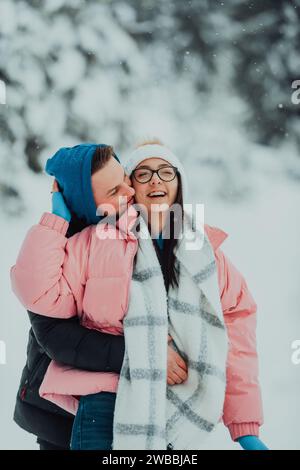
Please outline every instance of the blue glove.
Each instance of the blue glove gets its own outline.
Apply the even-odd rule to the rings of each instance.
[[[269,450],[258,437],[249,435],[245,436],[243,436],[237,439],[239,443],[244,450]]]
[[[52,213],[64,219],[68,222],[70,222],[71,218],[71,214],[67,206],[63,197],[62,193],[58,191],[56,191],[52,193]]]

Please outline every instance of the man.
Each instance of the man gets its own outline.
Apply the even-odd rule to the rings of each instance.
[[[39,396],[39,389],[49,364],[52,359],[73,367],[91,371],[120,373],[125,350],[124,337],[102,333],[98,331],[84,328],[80,324],[77,317],[65,320],[50,318],[28,311],[29,319],[31,323],[27,351],[27,361],[22,374],[14,412],[14,421],[25,430],[36,435],[41,450],[69,450],[70,439],[74,416]],[[79,221],[72,213],[68,214],[70,219],[69,235],[92,223],[96,223],[101,219],[96,214],[96,207],[90,207],[82,197],[81,191],[86,184],[90,184],[96,197],[97,203],[110,204],[117,209],[120,195],[129,200],[133,192],[128,179],[111,147],[103,145],[84,144],[68,149],[60,149],[65,152],[66,160],[70,167],[70,158],[74,158],[74,149],[76,149],[76,157],[73,162],[74,165],[81,165],[83,177],[79,182],[70,177],[70,185],[63,188],[64,193],[71,193],[74,200],[81,198],[84,202],[82,210],[82,216]],[[54,192],[53,197],[53,212],[63,215],[60,211],[67,210],[63,206],[62,193]],[[53,158],[48,161],[46,171],[56,177],[59,184],[59,175],[63,168],[53,167],[53,163],[57,159]],[[72,150],[72,154],[68,155],[68,150]]]

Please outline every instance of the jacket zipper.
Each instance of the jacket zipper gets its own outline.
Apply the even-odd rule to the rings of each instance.
[[[23,402],[24,400],[26,395],[27,387],[26,386],[22,387],[22,388],[20,392],[20,397]]]
[[[134,259],[138,250],[138,244],[136,244],[135,249],[135,251],[133,255],[131,260],[130,271],[129,270],[130,274],[129,279],[127,287],[127,294],[126,303],[125,316],[128,310],[129,302],[129,296],[130,286],[132,279],[133,269]]]

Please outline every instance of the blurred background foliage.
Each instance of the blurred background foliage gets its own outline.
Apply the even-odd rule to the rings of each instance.
[[[147,0],[26,0],[0,0],[0,79],[6,83],[7,103],[0,106],[0,195],[3,209],[12,214],[18,213],[23,204],[22,175],[28,170],[38,174],[42,172],[45,160],[59,147],[85,141],[112,143],[121,156],[141,138],[156,135],[166,141],[198,176],[191,181],[194,188],[202,187],[201,197],[218,197],[233,202],[241,200],[253,190],[251,175],[262,163],[267,172],[275,164],[290,177],[299,180],[300,174],[298,154],[300,147],[299,104],[292,103],[292,82],[300,78],[300,0],[248,1],[169,0],[162,2]]]

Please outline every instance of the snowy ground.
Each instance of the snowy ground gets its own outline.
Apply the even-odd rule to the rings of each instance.
[[[300,189],[298,182],[287,179],[278,169],[272,173],[266,171],[257,164],[257,170],[252,176],[256,192],[238,204],[234,204],[212,201],[206,208],[206,221],[225,230],[230,235],[222,247],[226,253],[244,274],[258,305],[258,345],[260,356],[260,376],[263,394],[265,423],[261,431],[261,437],[271,449],[300,449],[299,425],[300,409],[300,365],[293,365],[291,361],[291,344],[293,340],[300,339],[300,320],[299,316],[300,296],[299,286],[300,272],[300,225],[299,221]],[[28,326],[27,314],[11,292],[9,278],[9,268],[14,263],[18,249],[28,227],[37,221],[42,211],[50,209],[49,180],[44,176],[33,176],[24,171],[22,175],[22,185],[26,195],[28,212],[15,221],[2,216],[1,271],[0,276],[2,309],[0,335],[0,340],[5,341],[7,350],[7,365],[0,365],[0,378],[1,382],[0,395],[0,449],[37,449],[34,437],[23,431],[12,421],[13,408],[21,371],[25,361]],[[204,448],[215,449],[237,449],[240,447],[231,441],[227,430],[221,424],[207,442]],[[200,196],[197,188],[197,168],[189,168],[189,174],[193,175],[192,186],[195,201]]]

